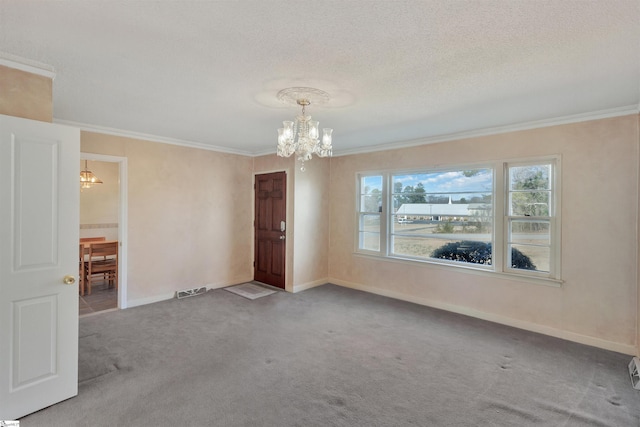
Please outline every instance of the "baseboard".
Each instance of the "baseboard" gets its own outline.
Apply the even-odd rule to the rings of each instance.
[[[177,290],[170,293],[166,293],[143,298],[128,300],[127,303],[127,308],[130,308],[144,305],[159,302],[170,299],[175,298]],[[244,283],[252,281],[252,279],[246,279],[248,280],[243,280],[219,283],[210,283],[205,285],[199,284],[191,286],[194,288],[205,286],[209,290],[222,288],[230,286],[237,284]]]
[[[174,292],[163,294],[142,298],[136,299],[132,299],[127,301],[127,309],[140,306],[158,302],[171,299],[175,297],[175,290]]]
[[[464,315],[505,325],[562,339],[608,350],[630,355],[635,355],[637,350],[636,346],[614,342],[559,329],[481,311],[467,307],[444,303],[401,293],[337,279],[328,279],[330,283],[383,296],[431,307]]]
[[[293,293],[295,293],[299,292],[319,286],[329,283],[329,279],[325,278],[317,280],[311,282],[303,283],[305,284],[294,285],[293,289]]]

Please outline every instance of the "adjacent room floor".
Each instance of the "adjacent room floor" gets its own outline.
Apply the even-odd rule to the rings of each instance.
[[[115,287],[109,287],[107,282],[97,282],[97,284],[93,286],[91,295],[79,296],[79,315],[81,316],[90,314],[101,311],[117,308],[118,304],[117,303],[118,293]]]

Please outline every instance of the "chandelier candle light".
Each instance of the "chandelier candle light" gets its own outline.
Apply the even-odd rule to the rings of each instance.
[[[294,152],[301,163],[300,171],[305,171],[304,162],[311,159],[313,153],[320,157],[330,157],[332,153],[332,129],[324,127],[322,140],[319,139],[319,122],[312,120],[311,116],[306,114],[305,108],[312,104],[323,104],[329,100],[329,94],[318,89],[303,87],[294,87],[281,90],[277,95],[278,99],[285,103],[296,104],[302,107],[302,114],[297,116],[295,121],[283,121],[283,128],[278,129],[278,136],[277,155],[283,157],[290,157]]]

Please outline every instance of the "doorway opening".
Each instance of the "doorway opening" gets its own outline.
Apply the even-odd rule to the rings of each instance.
[[[94,276],[91,285],[91,294],[89,294],[87,283],[79,299],[79,316],[90,315],[101,311],[126,308],[127,304],[127,192],[127,159],[122,157],[85,153],[80,153],[81,165],[81,170],[84,170],[86,161],[90,170],[104,182],[80,191],[80,233],[81,243],[85,241],[85,246],[89,245],[86,241],[95,239],[110,242],[117,242],[118,249],[117,260],[118,269],[117,274],[117,289],[112,281],[104,280]],[[87,256],[85,250],[85,261]]]

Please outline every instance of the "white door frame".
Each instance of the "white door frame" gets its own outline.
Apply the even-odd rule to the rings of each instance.
[[[127,223],[128,215],[127,179],[128,173],[127,162],[127,158],[115,156],[99,154],[80,152],[80,159],[84,160],[119,163],[119,196],[120,202],[118,230],[118,240],[120,245],[118,255],[119,258],[118,263],[119,267],[118,276],[118,308],[125,309],[128,307],[127,293],[127,258],[128,237],[127,233],[128,229]]]

